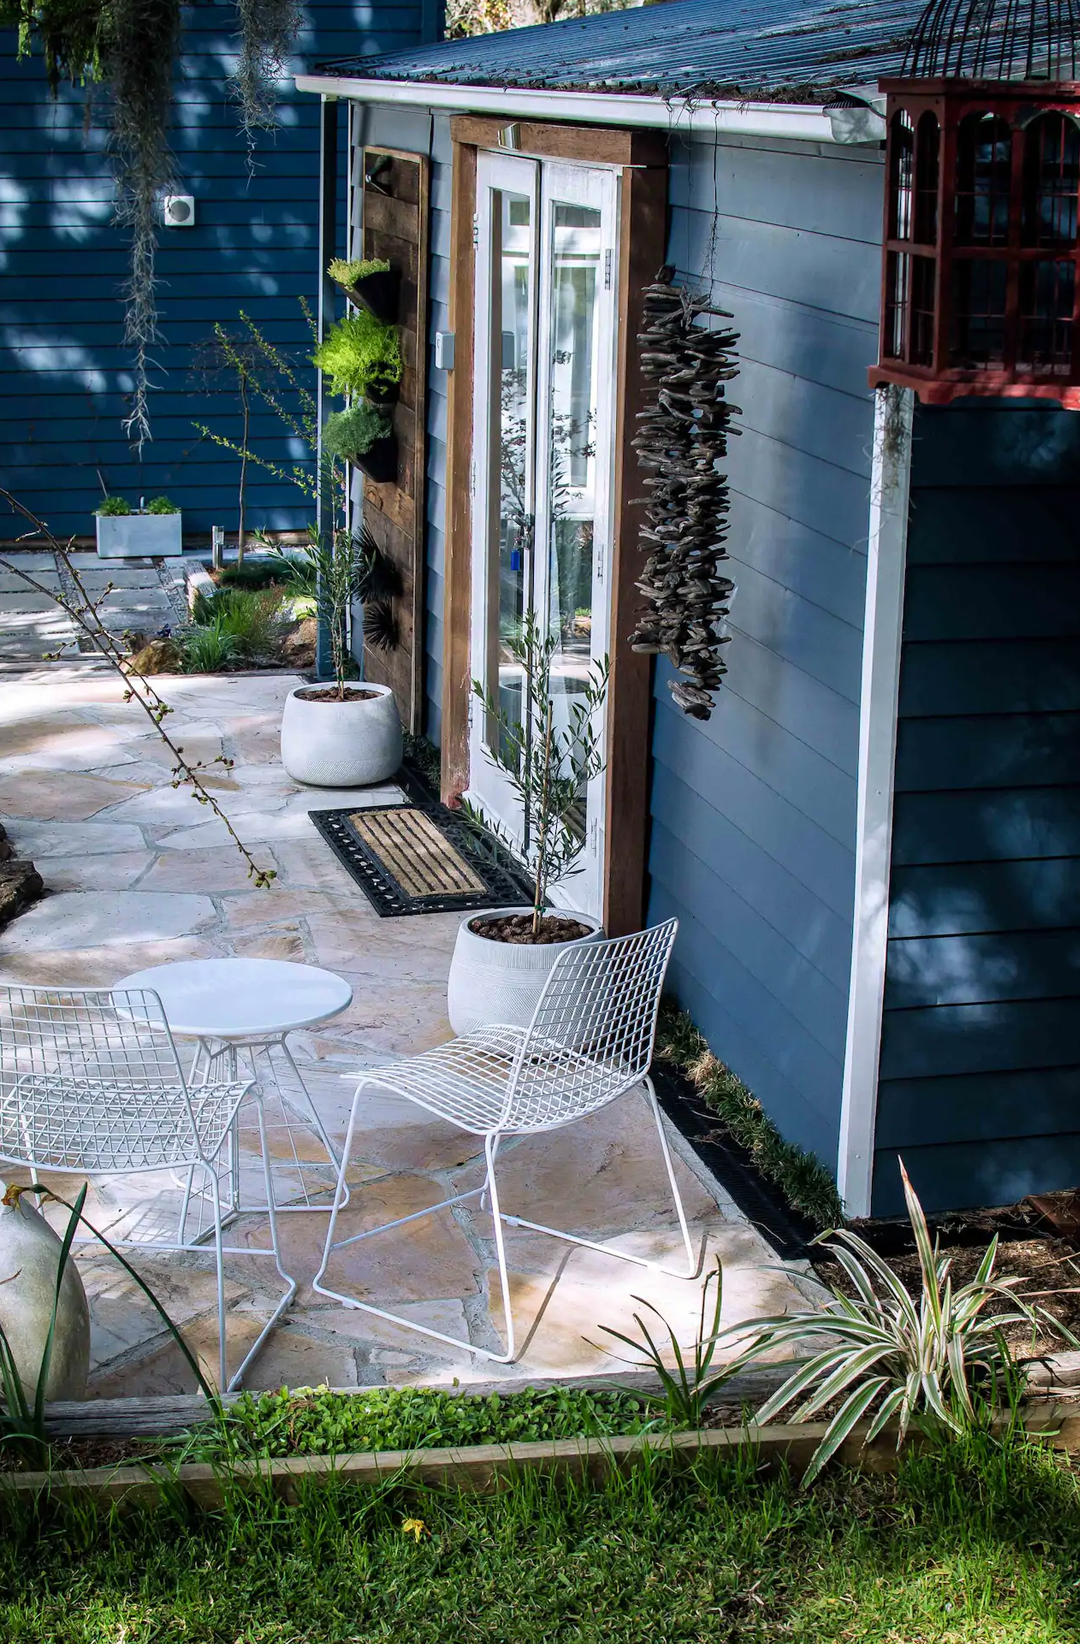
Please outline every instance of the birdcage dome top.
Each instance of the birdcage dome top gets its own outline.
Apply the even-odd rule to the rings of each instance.
[[[921,78],[954,78],[983,81],[1040,80],[1072,82],[1079,79],[1080,0],[930,0],[914,29],[904,62],[903,75]]]

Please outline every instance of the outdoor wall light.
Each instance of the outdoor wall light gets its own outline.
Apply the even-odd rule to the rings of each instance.
[[[163,205],[163,224],[167,227],[190,227],[195,225],[195,201],[193,195],[173,194],[164,196]]]

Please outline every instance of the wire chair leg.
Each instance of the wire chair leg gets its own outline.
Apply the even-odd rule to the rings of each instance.
[[[291,1303],[297,1292],[297,1281],[288,1274],[282,1265],[271,1167],[262,1097],[258,1094],[255,1099],[260,1138],[272,1251],[279,1276],[286,1282],[286,1291],[228,1384],[227,1390],[231,1392],[240,1384],[248,1368],[262,1347],[273,1328]]]
[[[510,1310],[509,1285],[496,1192],[492,1172],[494,1153],[498,1144],[498,1136],[485,1138],[488,1175],[484,1186],[492,1190],[496,1248],[498,1252],[504,1307],[509,1327],[509,1346],[506,1352],[498,1353],[418,1323],[414,1320],[359,1300],[323,1283],[330,1258],[337,1247],[335,1236],[338,1214],[344,1203],[345,1184],[344,1179],[352,1149],[361,1085],[354,1096],[342,1154],[337,1187],[328,1227],[322,1262],[312,1282],[313,1291],[335,1300],[348,1308],[362,1311],[445,1344],[501,1364],[512,1362],[514,1353],[513,1321]],[[342,1245],[384,1232],[445,1207],[441,1204],[342,1241]],[[474,1189],[458,1198],[471,1197],[482,1190]],[[459,1202],[455,1198],[445,1204]]]
[[[215,1261],[217,1286],[219,1347],[219,1392],[224,1393],[227,1389],[227,1353],[222,1220],[220,1186],[216,1171],[205,1165],[209,1180],[213,1207],[214,1225]]]
[[[685,1275],[675,1275],[690,1279],[696,1277],[701,1265],[700,1260],[695,1254],[676,1177],[662,1116],[652,1079],[647,1075],[643,1082],[643,1095],[646,1102],[651,1108],[674,1202],[687,1259],[687,1271]]]
[[[498,1264],[507,1342],[505,1354],[497,1356],[496,1362],[513,1363],[515,1358],[515,1332],[503,1232],[503,1218],[500,1208],[495,1170],[495,1158],[500,1140],[499,1133],[485,1137],[485,1153],[487,1169],[487,1186]]]
[[[310,1118],[315,1132],[326,1151],[331,1165],[337,1169],[339,1162],[336,1151],[319,1115],[313,1098],[287,1042],[285,1035],[277,1042],[294,1074],[308,1105]],[[344,1183],[344,1197],[342,1201],[342,1208],[349,1203],[350,1193],[348,1186]]]
[[[365,1087],[361,1083],[354,1094],[340,1160],[321,1264],[312,1282],[314,1289],[321,1293],[333,1295],[347,1307],[358,1307],[358,1303],[335,1292],[324,1290],[321,1282],[323,1278],[334,1247],[334,1237],[339,1213],[348,1201],[349,1192],[345,1179],[353,1143],[360,1091]]]

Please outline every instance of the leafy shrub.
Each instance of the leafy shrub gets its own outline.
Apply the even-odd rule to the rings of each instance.
[[[95,515],[107,517],[117,517],[130,515],[132,511],[130,504],[124,498],[117,496],[106,496],[95,511]]]
[[[376,441],[390,433],[391,425],[387,416],[367,403],[361,402],[343,411],[330,414],[323,427],[323,449],[331,457],[344,458],[368,452]]]
[[[769,1422],[805,1394],[791,1420],[808,1421],[835,1400],[842,1400],[804,1478],[809,1483],[860,1419],[870,1417],[868,1443],[893,1419],[898,1422],[898,1446],[913,1421],[959,1436],[977,1428],[982,1415],[1010,1400],[1022,1377],[1002,1332],[1016,1323],[1031,1328],[1033,1340],[1040,1325],[1068,1335],[1048,1312],[1013,1293],[1020,1277],[993,1278],[998,1239],[994,1237],[972,1281],[953,1290],[949,1260],[931,1240],[924,1212],[901,1162],[904,1193],[917,1248],[922,1292],[916,1299],[871,1246],[847,1228],[819,1236],[844,1269],[856,1294],[849,1298],[833,1288],[824,1308],[754,1321],[747,1357],[818,1343],[817,1350],[756,1413],[759,1424]]]
[[[239,649],[235,634],[230,633],[219,618],[193,627],[183,636],[182,645],[183,668],[186,673],[210,673],[218,671],[238,659]]]
[[[384,259],[344,259],[336,258],[329,263],[327,272],[332,279],[346,289],[351,288],[361,279],[371,274],[389,272],[390,262]]]
[[[582,1435],[633,1434],[656,1425],[644,1400],[630,1393],[559,1388],[475,1397],[415,1388],[377,1390],[363,1395],[341,1395],[321,1389],[242,1394],[229,1413],[229,1430],[238,1447],[258,1455],[324,1454],[561,1439]],[[220,1435],[212,1435],[209,1444],[220,1443]]]
[[[199,593],[194,602],[192,614],[197,629],[211,630],[232,642],[231,660],[237,657],[253,660],[274,657],[282,635],[281,590],[273,588],[262,591],[233,587],[220,589],[211,595]]]
[[[219,574],[219,585],[223,588],[237,588],[254,591],[262,591],[272,587],[279,587],[286,584],[288,577],[277,562],[261,557],[254,559],[246,559],[242,562],[225,566]]]
[[[146,512],[155,515],[173,515],[181,512],[180,506],[173,504],[167,497],[161,496],[152,499],[146,506]]]
[[[333,326],[313,356],[313,363],[328,377],[332,394],[342,395],[363,395],[372,387],[388,387],[400,381],[403,367],[396,328],[382,321],[366,310],[360,309],[345,317]]]

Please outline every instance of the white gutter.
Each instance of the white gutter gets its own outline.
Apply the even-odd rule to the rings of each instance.
[[[561,92],[423,82],[301,75],[294,80],[298,90],[327,97],[501,116],[512,119],[559,120],[723,134],[748,135],[822,142],[837,141],[830,118],[820,106],[697,100],[592,92]]]

